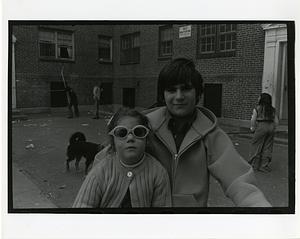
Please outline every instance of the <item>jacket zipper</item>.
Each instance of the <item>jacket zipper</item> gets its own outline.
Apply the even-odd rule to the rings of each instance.
[[[202,134],[200,137],[198,137],[188,145],[179,153],[174,153],[173,150],[171,150],[166,142],[161,138],[159,134],[155,134],[155,135],[166,147],[174,156],[173,155],[174,162],[172,162],[172,168],[171,166],[172,174],[172,192],[175,187],[175,177],[177,169],[178,164],[178,160],[181,155],[191,146],[200,139],[202,138]]]
[[[172,175],[173,173],[172,178],[172,189],[176,188],[175,187],[175,179],[176,171],[178,163],[178,160],[177,162],[179,154],[175,153],[174,156],[174,167],[172,169]]]
[[[164,140],[165,139],[161,138],[158,134],[155,134],[155,135],[165,146],[169,151],[171,154],[172,155],[177,155],[177,153],[174,153],[172,149],[170,149],[168,145]],[[172,178],[172,182],[171,182],[174,187],[174,183],[175,175],[174,173],[175,163],[172,162],[171,167],[172,175],[171,180]],[[174,161],[176,161],[175,159]]]
[[[173,190],[175,187],[175,177],[177,169],[179,158],[185,151],[200,139],[203,137],[201,136],[199,137],[198,137],[188,145],[179,153],[175,153],[174,156],[174,169],[172,169],[173,174],[172,176],[172,180],[173,182],[172,181]]]

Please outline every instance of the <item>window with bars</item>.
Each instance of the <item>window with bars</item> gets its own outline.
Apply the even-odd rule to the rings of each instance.
[[[172,56],[173,50],[173,29],[171,25],[167,26],[163,26],[159,27],[159,57],[168,57]]]
[[[99,35],[98,38],[98,61],[101,62],[112,62],[112,37],[108,36]]]
[[[220,57],[235,56],[236,48],[236,40],[237,24],[200,24],[198,31],[198,58],[213,57]]]
[[[120,38],[120,64],[130,64],[139,63],[140,61],[140,33],[138,32],[136,33],[135,33],[123,35]]]
[[[39,32],[39,54],[40,58],[49,59],[60,60],[58,59],[67,60],[74,60],[74,36],[72,32],[60,31],[49,29],[40,29]]]

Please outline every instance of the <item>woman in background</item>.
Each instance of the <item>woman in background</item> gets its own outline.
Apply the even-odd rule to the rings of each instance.
[[[254,170],[265,172],[271,172],[270,164],[272,160],[273,144],[276,127],[278,124],[278,119],[275,113],[275,109],[272,105],[272,96],[266,93],[262,93],[259,98],[257,106],[253,110],[251,121],[251,125],[250,129],[254,134],[252,141],[252,146],[250,159],[249,163],[253,166]]]

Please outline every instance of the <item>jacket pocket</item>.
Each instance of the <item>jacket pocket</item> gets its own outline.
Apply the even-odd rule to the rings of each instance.
[[[172,197],[172,206],[175,207],[199,207],[199,204],[193,194],[173,194]]]

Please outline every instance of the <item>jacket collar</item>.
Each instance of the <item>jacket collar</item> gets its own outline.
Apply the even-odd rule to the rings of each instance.
[[[183,151],[190,144],[194,141],[199,139],[203,137],[213,129],[214,129],[217,123],[217,118],[212,112],[205,108],[201,107],[197,107],[197,116],[190,129],[185,136],[179,150],[179,152]],[[176,146],[171,132],[168,128],[168,122],[171,117],[166,107],[164,106],[152,112],[147,115],[149,119],[153,132],[159,136],[169,148],[174,153],[176,153]]]

